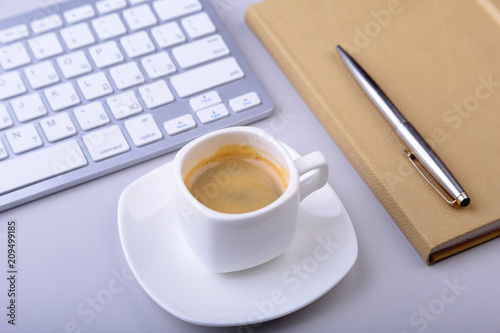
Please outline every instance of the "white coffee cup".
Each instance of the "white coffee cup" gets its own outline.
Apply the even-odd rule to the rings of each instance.
[[[257,266],[277,257],[288,249],[294,238],[300,201],[326,184],[328,176],[328,162],[322,153],[314,152],[293,160],[281,143],[266,132],[258,128],[245,126],[222,129],[203,136],[189,143],[178,152],[174,160],[174,180],[177,204],[176,205],[182,231],[187,242],[196,256],[212,271],[221,273],[241,270]],[[272,162],[279,168],[283,167],[287,172],[289,177],[286,189],[278,199],[263,208],[251,212],[236,214],[221,213],[205,206],[194,197],[184,183],[184,179],[200,160],[214,155],[220,148],[232,144],[249,145]]]

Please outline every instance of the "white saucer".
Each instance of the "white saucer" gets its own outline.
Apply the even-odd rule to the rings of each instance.
[[[356,260],[358,251],[356,236],[348,214],[333,189],[328,185],[304,199],[300,206],[297,235],[291,247],[283,255],[258,267],[238,272],[221,274],[211,272],[196,258],[184,240],[173,208],[172,179],[172,162],[146,174],[129,185],[122,193],[118,207],[118,226],[122,247],[127,261],[136,279],[151,298],[163,308],[177,317],[191,323],[208,326],[230,326],[249,325],[281,317],[297,310],[313,302],[332,288],[349,272]],[[299,155],[287,147],[293,157]]]

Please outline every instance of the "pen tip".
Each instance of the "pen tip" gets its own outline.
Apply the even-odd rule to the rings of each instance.
[[[464,193],[462,193],[457,199],[457,201],[460,206],[461,207],[465,207],[469,205],[470,203],[470,198]]]

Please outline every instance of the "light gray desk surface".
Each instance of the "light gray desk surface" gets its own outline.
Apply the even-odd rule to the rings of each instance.
[[[238,327],[203,327],[183,322],[162,309],[147,295],[135,280],[129,280],[131,274],[124,257],[118,236],[116,211],[118,199],[124,188],[138,177],[173,159],[173,153],[0,214],[0,332],[64,332],[68,324],[74,322],[80,332],[410,332],[500,332],[500,239],[494,240],[443,261],[431,267],[427,266],[288,81],[274,61],[245,24],[244,13],[249,4],[258,1],[230,0],[211,0],[275,103],[276,115],[253,125],[262,128],[274,128],[275,137],[287,143],[300,153],[319,150],[325,153],[331,165],[329,183],[338,194],[351,217],[359,243],[358,259],[350,273],[335,287],[314,303],[294,313],[258,326]],[[7,325],[7,262],[6,239],[8,219],[17,219],[18,278],[17,285],[18,296],[16,326]],[[125,276],[124,287],[88,322],[76,313],[78,306],[104,288],[117,273]],[[0,14],[4,17],[50,2],[41,0],[0,0]]]

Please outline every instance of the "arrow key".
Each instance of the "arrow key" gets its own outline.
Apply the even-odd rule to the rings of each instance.
[[[196,127],[196,123],[193,118],[191,114],[187,114],[171,120],[164,123],[164,127],[167,133],[171,136],[188,130]]]

